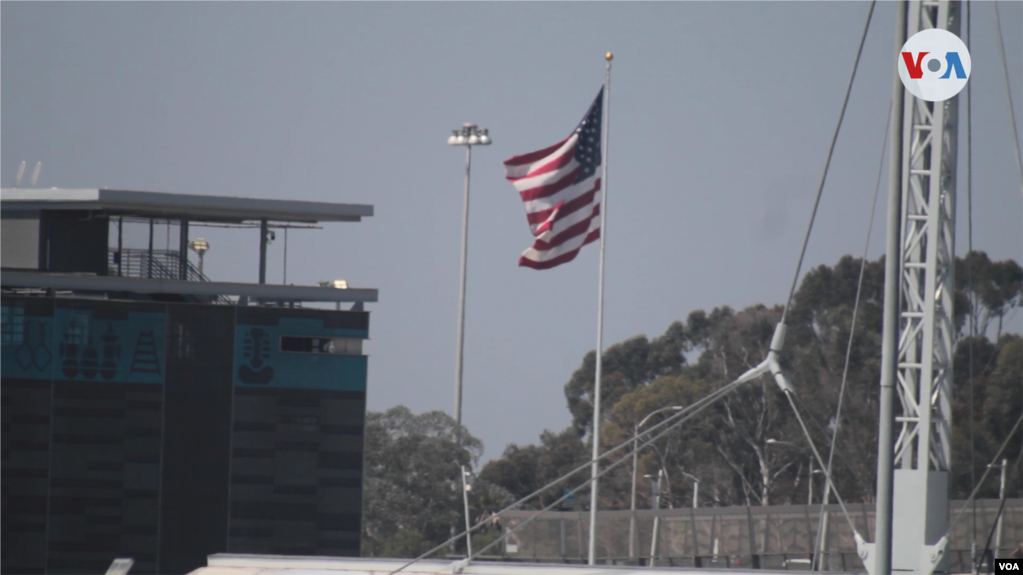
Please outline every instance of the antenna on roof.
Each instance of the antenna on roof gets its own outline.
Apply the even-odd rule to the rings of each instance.
[[[19,186],[25,170],[26,166],[26,161],[22,160],[20,164],[19,168],[17,172],[16,180],[14,186],[16,188]]]
[[[42,163],[41,161],[38,161],[35,166],[31,180],[30,187],[35,188],[36,184],[41,171]]]

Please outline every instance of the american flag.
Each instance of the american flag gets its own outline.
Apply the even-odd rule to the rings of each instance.
[[[568,138],[541,150],[513,157],[505,161],[506,177],[515,187],[524,203],[530,230],[535,237],[533,245],[522,254],[518,265],[538,269],[549,269],[570,261],[575,258],[582,246],[600,238],[600,200],[601,180],[597,171],[602,162],[601,143],[601,128],[604,91],[602,87],[585,117]]]

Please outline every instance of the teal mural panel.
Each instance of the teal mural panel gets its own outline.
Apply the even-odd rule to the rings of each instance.
[[[360,355],[336,355],[328,354],[281,352],[280,347],[281,336],[335,337],[366,338],[366,330],[324,327],[324,320],[317,318],[297,318],[281,317],[276,325],[261,325],[237,324],[235,332],[235,385],[245,387],[268,387],[357,391],[365,391],[367,375],[367,357]]]
[[[49,380],[52,376],[56,355],[53,338],[53,317],[26,315],[24,306],[19,304],[2,304],[0,308],[0,357],[0,376],[15,378]]]
[[[126,317],[118,319],[97,318],[91,309],[72,308],[58,308],[55,313],[54,348],[55,363],[53,376],[57,379],[127,383],[164,384],[165,368],[166,314],[162,312],[127,311]]]

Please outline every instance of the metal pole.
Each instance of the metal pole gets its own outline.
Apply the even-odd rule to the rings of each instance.
[[[817,571],[825,571],[824,560],[826,556],[828,528],[830,514],[825,509],[821,519],[820,533],[818,538],[820,543],[817,554],[815,556],[814,560],[817,566]],[[825,480],[824,489],[822,495],[822,505],[826,505],[829,503],[831,486],[830,475],[826,475]]]
[[[266,284],[266,260],[267,246],[268,224],[266,219],[262,219],[260,222],[260,241],[259,264],[259,284]]]
[[[183,280],[187,280],[188,262],[189,222],[185,219],[181,219],[179,225],[179,279]]]
[[[809,461],[808,474],[808,505],[812,505],[813,485],[813,472],[814,474],[813,463],[814,465],[812,454]]]
[[[456,369],[455,398],[454,410],[456,423],[461,424],[464,333],[465,303],[467,265],[467,244],[469,216],[471,145],[466,145],[466,164],[464,194],[463,223],[462,236],[460,283],[459,302],[459,320],[457,334]]]
[[[1002,541],[1002,534],[1003,520],[1002,516],[999,516],[997,522],[995,537],[995,543],[993,551],[993,557],[998,557]],[[1001,465],[999,499],[1004,501],[1005,497],[1007,459],[1002,459]]]
[[[152,261],[153,257],[154,237],[154,222],[152,218],[150,218],[149,223],[148,262],[147,278],[152,278]]]
[[[465,514],[466,536],[467,553],[466,557],[472,556],[471,527],[470,511],[468,499],[468,493],[469,489],[466,482],[466,471],[464,466],[460,466],[462,481],[463,495]]]
[[[893,79],[890,129],[888,226],[886,243],[882,356],[879,407],[878,463],[876,509],[875,564],[873,575],[890,575],[892,567],[892,540],[894,457],[894,412],[900,303],[900,268],[902,135],[903,125],[904,91],[896,64]],[[907,4],[900,1],[896,6],[895,53],[900,51],[905,41]]]
[[[694,483],[693,500],[693,506],[692,504],[693,509],[698,509],[698,492],[700,483],[697,479]]]
[[[632,457],[632,473],[631,492],[630,515],[629,542],[629,558],[635,557],[635,539],[636,517],[636,481],[638,461],[638,424],[634,428],[633,450]]]
[[[629,550],[630,558],[635,557],[636,495],[636,482],[638,466],[638,437],[639,429],[653,416],[664,411],[671,410],[677,411],[684,408],[681,406],[669,406],[654,410],[648,414],[634,426],[634,434],[632,456],[632,475],[631,488]]]
[[[602,356],[603,291],[604,287],[604,257],[605,251],[607,207],[607,164],[608,152],[607,148],[609,127],[610,77],[612,55],[609,51],[605,56],[606,62],[606,72],[604,92],[604,110],[602,158],[602,184],[603,190],[600,210],[601,216],[598,297],[598,320],[594,398],[591,477],[592,475],[590,514],[588,560],[589,565],[596,565],[596,527],[599,491],[598,486],[600,447],[600,419],[601,397]]]
[[[659,513],[655,513],[660,509],[661,485],[661,478],[664,472],[663,468],[658,471],[657,479],[653,481],[653,505],[652,507],[655,511],[654,518],[649,567],[654,567],[655,565],[659,532]]]
[[[123,251],[123,216],[118,218],[118,255],[117,266],[118,276],[122,277],[122,268],[124,256]]]

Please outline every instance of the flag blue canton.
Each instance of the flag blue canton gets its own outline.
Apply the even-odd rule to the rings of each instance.
[[[575,153],[575,158],[579,165],[576,182],[581,182],[594,175],[602,160],[601,147],[601,124],[603,107],[602,103],[604,90],[602,87],[586,115],[575,130],[578,135],[578,141]]]

